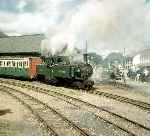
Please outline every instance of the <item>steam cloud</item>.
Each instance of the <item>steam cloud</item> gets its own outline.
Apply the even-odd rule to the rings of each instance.
[[[63,50],[67,46],[66,52],[71,54],[74,50],[74,48],[79,48],[83,49],[85,44],[86,39],[88,41],[88,45],[89,51],[95,51],[103,55],[107,54],[111,51],[123,51],[123,48],[126,48],[127,52],[131,52],[143,48],[149,47],[150,39],[149,41],[150,34],[149,30],[150,26],[150,4],[146,3],[145,4],[145,0],[37,0],[14,0],[15,4],[11,3],[14,8],[10,8],[8,0],[1,0],[3,4],[8,5],[9,9],[14,9],[14,12],[9,10],[5,11],[1,9],[0,12],[1,21],[0,22],[0,30],[3,31],[9,35],[18,35],[36,33],[46,33],[46,40],[42,42],[42,47],[43,53],[47,52],[54,54]],[[4,8],[4,5],[0,7]]]
[[[72,53],[75,48],[84,48],[85,41],[88,40],[89,51],[95,51],[98,53],[107,53],[108,50],[112,51],[123,51],[123,48],[127,48],[127,51],[130,52],[141,49],[146,46],[149,41],[149,36],[150,36],[148,31],[150,19],[149,11],[145,4],[144,0],[102,0],[104,1],[96,0],[87,0],[74,9],[70,10],[70,12],[64,12],[64,18],[60,24],[55,24],[50,27],[46,35],[48,37],[42,43],[42,49],[45,54],[45,50],[46,51],[54,54],[63,49],[67,45],[68,47],[66,53]],[[61,14],[61,10],[57,10],[58,14]]]

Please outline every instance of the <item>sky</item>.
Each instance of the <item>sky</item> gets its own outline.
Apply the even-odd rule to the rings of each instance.
[[[75,47],[80,48],[84,48],[85,42],[88,41],[89,51],[95,51],[103,55],[107,54],[111,51],[122,51],[125,47],[127,52],[132,52],[140,50],[144,48],[150,48],[150,0],[0,0],[0,30],[9,35],[20,35],[31,34],[44,33],[47,38],[43,43],[41,48],[52,51],[54,53],[63,48],[67,43],[69,52],[73,51]]]
[[[68,12],[73,9],[84,1],[80,0],[0,0],[0,30],[8,34],[9,35],[18,35],[22,34],[39,33],[45,33],[49,27],[53,24],[56,24],[62,21],[66,12]]]

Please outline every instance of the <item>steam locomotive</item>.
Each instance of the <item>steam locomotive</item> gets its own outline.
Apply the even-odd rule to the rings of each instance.
[[[56,56],[44,57],[34,57],[12,58],[8,57],[4,58],[0,58],[0,77],[10,77],[17,78],[32,79],[36,79],[42,81],[49,82],[47,83],[55,85],[60,84],[66,84],[82,89],[91,89],[94,84],[95,83],[91,80],[89,80],[89,79],[93,73],[93,69],[91,65],[87,63],[83,63],[75,64],[76,63],[71,64],[69,59],[68,56],[58,56],[54,55]]]

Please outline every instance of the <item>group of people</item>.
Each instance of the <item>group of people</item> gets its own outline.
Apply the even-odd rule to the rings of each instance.
[[[125,82],[126,79],[128,78],[138,82],[150,82],[150,72],[146,70],[142,69],[136,70],[138,71],[133,70],[130,70],[126,72],[122,72],[122,71],[118,69],[113,71],[112,71],[110,75],[110,79],[115,80],[121,80]]]
[[[145,76],[146,78],[145,74],[141,73],[137,73],[134,80],[140,82],[144,82],[145,80]]]
[[[139,69],[141,70],[135,71],[133,71],[129,70],[127,76],[135,81],[142,82],[149,82],[150,80],[150,75],[148,71],[146,71]]]

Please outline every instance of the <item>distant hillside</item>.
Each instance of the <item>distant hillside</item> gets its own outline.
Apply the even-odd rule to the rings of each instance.
[[[0,31],[0,38],[7,37],[9,37],[7,35]]]

